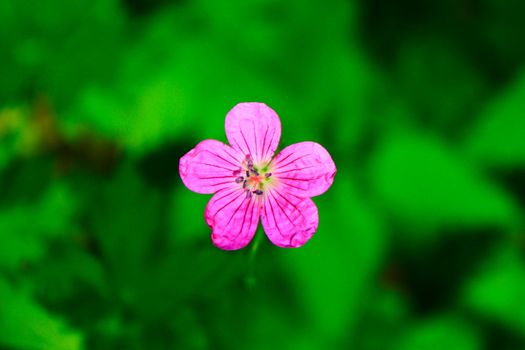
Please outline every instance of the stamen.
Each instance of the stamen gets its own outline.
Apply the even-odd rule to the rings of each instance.
[[[265,176],[265,178],[268,178],[272,176],[272,173],[266,173]]]
[[[246,177],[249,178],[250,176],[250,175],[249,171],[246,171]]]
[[[243,185],[243,189],[245,189],[247,185],[247,180],[244,180]]]
[[[240,183],[245,179],[241,176],[235,179],[236,184],[237,183]]]
[[[250,190],[246,190],[246,197],[247,199],[251,199],[252,197],[252,192]]]
[[[257,195],[262,195],[263,193],[263,191],[259,189],[256,190],[252,192],[255,193]]]

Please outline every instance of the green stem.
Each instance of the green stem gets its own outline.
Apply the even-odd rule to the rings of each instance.
[[[258,249],[262,239],[264,235],[261,230],[257,230],[249,255],[249,260],[248,265],[249,263],[248,272],[246,278],[246,282],[248,289],[252,290],[256,286],[257,280],[255,276],[255,260]]]

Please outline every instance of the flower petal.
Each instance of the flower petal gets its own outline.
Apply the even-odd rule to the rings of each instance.
[[[226,250],[236,250],[245,247],[251,240],[255,234],[259,219],[260,209],[259,199],[255,197],[247,198],[246,194],[239,188],[225,189],[218,192],[212,197],[206,208],[205,215],[206,222],[212,229],[212,242],[219,248]]]
[[[206,194],[214,193],[221,189],[235,186],[235,180],[237,176],[233,173],[241,168],[241,163],[245,156],[241,154],[236,150],[216,140],[204,140],[180,159],[179,166],[179,172],[182,180],[187,188],[197,193]]]
[[[311,197],[319,195],[325,192],[330,187],[333,182],[336,171],[336,167],[330,155],[324,147],[314,142],[302,142],[285,147],[275,158],[272,163],[272,173],[281,185],[288,191],[302,197]]]
[[[229,111],[226,117],[225,126],[227,137],[230,144],[245,155],[251,155],[255,164],[259,164],[268,163],[272,158],[280,140],[281,132],[281,124],[278,115],[269,107],[263,103],[251,102],[253,103],[239,103],[233,109]]]
[[[285,191],[272,189],[265,192],[264,204],[261,215],[261,219],[264,230],[269,239],[276,245],[282,247],[299,247],[303,245],[310,239],[317,229],[318,225],[318,211],[314,202],[309,198],[302,198]]]

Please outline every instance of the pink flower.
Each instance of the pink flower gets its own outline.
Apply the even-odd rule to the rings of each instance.
[[[274,158],[273,156],[281,137],[281,126],[279,118],[273,110],[263,103],[239,103],[227,114],[225,124],[226,134],[231,147],[215,140],[204,140],[180,159],[179,170],[183,183],[192,191],[203,194],[214,194],[205,209],[205,220],[212,229],[212,241],[218,247],[225,250],[235,250],[245,247],[254,236],[260,217],[266,234],[273,244],[282,247],[300,247],[310,239],[318,228],[318,209],[310,198],[324,193],[332,184],[337,169],[329,153],[319,144],[312,142],[302,142],[286,147]]]

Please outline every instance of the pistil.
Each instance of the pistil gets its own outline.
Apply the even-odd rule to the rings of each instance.
[[[239,184],[242,183],[242,188],[246,193],[246,198],[251,199],[254,194],[258,196],[263,195],[263,186],[269,181],[272,174],[271,172],[265,172],[269,169],[266,167],[258,168],[254,165],[252,157],[249,155],[247,155],[243,166],[239,169],[234,171],[232,175],[237,176],[234,181]],[[260,176],[259,169],[263,169],[264,175]],[[240,176],[241,174],[246,176]]]

